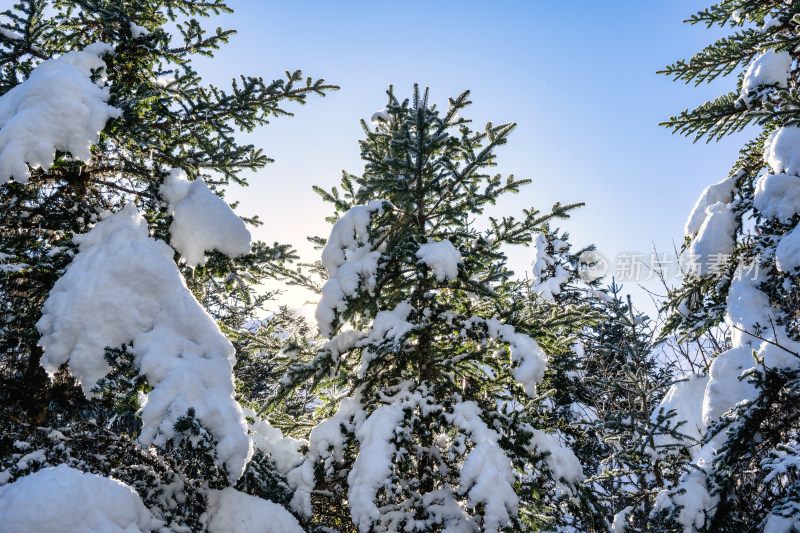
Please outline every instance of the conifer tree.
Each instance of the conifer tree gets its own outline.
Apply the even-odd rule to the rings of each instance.
[[[532,234],[553,218],[565,217],[573,205],[555,205],[550,214],[528,209],[519,217],[486,218],[486,229],[479,228],[480,214],[502,194],[516,191],[528,181],[486,173],[495,161],[495,149],[506,142],[514,124],[489,125],[482,131],[473,131],[462,114],[468,102],[468,91],[451,100],[442,112],[428,102],[428,92],[415,87],[412,99],[399,101],[390,87],[387,109],[374,115],[360,148],[366,169],[361,177],[344,173],[341,190],[318,191],[335,206],[334,226],[321,254],[328,276],[316,314],[320,330],[328,339],[310,362],[291,365],[271,403],[275,404],[298,387],[324,387],[328,396],[318,410],[328,417],[312,430],[305,462],[286,476],[295,489],[294,507],[324,526],[362,531],[495,531],[506,528],[530,530],[558,527],[558,503],[574,494],[584,474],[574,454],[534,425],[537,387],[545,372],[547,356],[507,307],[513,273],[507,268],[503,246],[531,244]]]
[[[707,386],[694,395],[694,403],[685,398],[685,411],[694,411],[703,434],[702,448],[694,452],[692,464],[673,488],[658,495],[657,510],[676,527],[688,531],[792,531],[800,514],[796,445],[800,426],[796,405],[798,370],[800,366],[797,313],[800,255],[796,246],[800,187],[798,117],[797,45],[799,30],[798,4],[760,0],[723,1],[691,17],[687,22],[733,29],[731,35],[711,44],[689,60],[676,62],[662,72],[680,81],[700,83],[738,72],[734,91],[672,118],[664,124],[680,134],[713,140],[750,126],[758,133],[745,146],[726,179],[705,189],[687,221],[684,253],[695,266],[682,285],[670,295],[669,309],[673,311],[664,333],[681,335],[691,340],[724,321],[729,328],[731,348],[719,352],[708,367]]]
[[[228,377],[234,350],[224,331],[243,354],[253,340],[241,328],[266,301],[254,285],[268,276],[303,282],[286,264],[296,256],[288,246],[252,243],[244,224],[221,197],[229,184],[247,185],[242,172],[259,169],[271,160],[258,148],[237,142],[235,132],[267,124],[271,117],[290,114],[283,106],[336,88],[295,71],[274,82],[242,76],[226,89],[205,84],[192,66],[193,57],[210,56],[234,34],[234,30],[206,31],[199,19],[231,10],[223,1],[115,2],[103,0],[54,1],[22,0],[0,15],[0,303],[3,309],[0,333],[1,484],[12,482],[38,469],[63,463],[82,471],[117,478],[134,488],[156,520],[166,527],[199,531],[218,523],[205,512],[247,495],[230,490],[231,483],[263,500],[287,502],[292,494],[279,472],[292,466],[276,456],[268,458],[271,445],[298,446],[298,442],[281,440],[264,422],[250,416],[250,437]],[[185,368],[180,374],[215,376],[216,393],[177,403],[163,391],[191,390],[169,382],[170,368]],[[147,417],[172,400],[169,415],[157,429]],[[248,463],[252,440],[257,441],[256,458]],[[223,428],[241,433],[232,440]],[[255,388],[240,388],[246,396]]]

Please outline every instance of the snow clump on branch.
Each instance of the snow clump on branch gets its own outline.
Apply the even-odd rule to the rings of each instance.
[[[252,454],[252,447],[241,408],[233,398],[234,386],[232,372],[235,356],[234,348],[211,317],[194,298],[173,260],[173,249],[163,242],[149,237],[147,224],[132,203],[100,222],[90,232],[75,237],[79,251],[60,279],[55,284],[43,306],[41,318],[37,324],[44,350],[41,363],[51,377],[66,362],[87,395],[111,369],[104,356],[105,347],[116,347],[131,343],[135,364],[153,389],[146,395],[141,412],[143,427],[139,438],[141,443],[162,445],[175,436],[174,424],[192,407],[197,418],[217,440],[217,461],[226,466],[232,481],[239,478]]]
[[[54,162],[56,150],[68,152],[76,159],[87,162],[90,158],[92,145],[98,142],[100,133],[109,119],[119,117],[121,110],[108,105],[109,91],[102,76],[94,83],[91,78],[94,71],[104,71],[106,64],[100,57],[113,54],[113,47],[104,43],[94,43],[79,51],[73,51],[41,63],[31,72],[27,80],[14,87],[0,97],[0,185],[12,178],[21,183],[26,183],[30,177],[27,166],[49,168]]]

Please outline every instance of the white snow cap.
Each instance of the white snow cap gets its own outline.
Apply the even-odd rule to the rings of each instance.
[[[0,96],[0,185],[12,178],[25,184],[30,176],[26,166],[48,168],[53,164],[56,150],[68,152],[76,159],[88,161],[91,156],[91,146],[98,142],[100,133],[109,119],[119,117],[122,111],[108,105],[109,89],[103,87],[103,80],[92,83],[91,70],[106,68],[101,56],[114,53],[109,44],[96,43],[86,47],[83,51],[75,51],[42,62],[33,70],[27,80]]]
[[[381,124],[383,122],[391,122],[391,116],[386,109],[376,112],[372,115],[370,120],[372,124],[377,125]]]
[[[685,234],[689,236],[695,236],[708,216],[707,212],[707,208],[717,203],[730,203],[732,200],[733,191],[736,181],[736,176],[732,176],[706,188],[698,199],[685,225]]]
[[[766,51],[756,58],[749,66],[743,78],[741,93],[741,98],[749,103],[752,99],[752,93],[762,87],[767,86],[776,86],[784,89],[787,85],[792,60],[788,51],[780,52]]]
[[[769,164],[774,174],[784,173],[796,176],[800,176],[800,128],[796,127],[782,127],[773,131],[764,143],[764,161]]]
[[[779,271],[786,273],[792,273],[796,268],[800,267],[800,226],[798,226],[781,238],[775,252],[776,265]]]
[[[746,380],[738,380],[742,373],[755,366],[755,362],[752,355],[753,349],[748,345],[731,349],[718,355],[711,364],[709,371],[710,378],[707,384],[702,405],[702,423],[707,427],[717,420],[722,415],[741,401],[755,398],[758,392],[756,388]]]
[[[483,532],[495,532],[510,522],[512,516],[516,516],[518,509],[518,497],[513,487],[515,478],[511,462],[498,444],[499,436],[494,430],[490,429],[480,417],[481,409],[475,402],[470,401],[457,404],[453,407],[453,414],[449,417],[452,424],[469,434],[475,446],[468,454],[459,473],[460,492],[467,494],[470,506],[484,505]]]
[[[304,461],[304,455],[299,451],[300,447],[309,444],[306,440],[295,439],[291,437],[284,437],[280,429],[273,427],[265,420],[259,417],[255,411],[247,408],[243,408],[244,415],[253,419],[253,423],[249,424],[250,436],[256,449],[260,450],[267,455],[275,464],[277,470],[285,475]]]
[[[323,458],[327,461],[342,461],[345,443],[341,428],[343,426],[352,428],[354,420],[362,420],[365,415],[360,403],[360,398],[358,394],[353,398],[343,398],[337,411],[332,417],[321,422],[313,428],[309,437],[309,448],[304,462],[288,473],[287,482],[296,491],[290,504],[293,510],[308,518],[312,517],[311,493],[315,487],[314,464],[318,459]]]
[[[136,38],[148,37],[151,33],[148,29],[140,25],[130,22],[129,26],[133,37]]]
[[[170,228],[171,246],[179,252],[190,267],[206,264],[205,251],[217,250],[232,258],[245,255],[250,252],[251,236],[244,223],[223,199],[210,190],[203,180],[199,178],[190,182],[182,170],[173,169],[160,188],[160,194],[168,203],[168,213],[174,217]]]
[[[56,467],[46,468],[21,478],[12,483],[0,487],[0,533],[30,532],[45,533],[70,533],[74,532],[97,533],[132,533],[159,530],[164,524],[152,515],[133,488],[117,480],[79,471],[62,464]]]
[[[776,320],[779,316],[776,310],[770,305],[768,296],[759,288],[761,279],[745,272],[743,268],[739,267],[731,283],[727,299],[727,306],[726,321],[731,327],[732,345],[736,347],[760,341],[748,333],[756,332],[756,326],[765,329],[770,329],[770,320]]]
[[[778,220],[783,223],[788,223],[792,217],[800,212],[800,177],[781,173],[777,174],[764,174],[755,184],[753,205],[765,217]]]
[[[413,309],[409,302],[405,301],[400,303],[392,310],[384,310],[377,313],[369,333],[366,337],[354,345],[358,347],[368,347],[362,351],[361,363],[356,372],[359,378],[364,378],[370,362],[377,356],[369,348],[369,344],[380,344],[391,341],[395,348],[399,347],[404,336],[413,329],[414,325],[406,320]]]
[[[536,254],[532,264],[533,291],[547,301],[554,302],[554,297],[562,292],[563,287],[569,280],[570,274],[548,254],[547,247],[547,240],[544,234],[539,233],[535,235],[534,244],[536,250]],[[548,267],[554,266],[555,275],[547,277]],[[555,241],[553,245],[558,244],[565,246],[567,245],[561,241]],[[583,259],[589,259],[589,255],[583,256],[582,254]],[[589,270],[584,269],[586,273]]]
[[[321,296],[315,314],[321,334],[327,338],[331,335],[333,322],[337,313],[346,310],[346,298],[355,295],[364,282],[369,292],[374,290],[380,252],[371,250],[368,231],[370,220],[374,213],[383,214],[384,200],[373,200],[370,204],[351,207],[335,224],[321,255],[322,261],[330,277],[322,287]]]
[[[456,279],[458,275],[458,264],[463,262],[460,254],[450,240],[436,241],[430,241],[420,246],[416,253],[416,257],[423,263],[433,270],[436,279],[440,282]]]
[[[668,434],[657,434],[653,437],[656,448],[673,445],[679,445],[683,448],[687,448],[693,457],[700,448],[700,443],[707,427],[703,419],[703,404],[709,376],[691,375],[685,380],[673,384],[665,396],[656,408],[651,417],[651,421],[655,424],[659,412],[666,414],[672,410],[676,411],[675,417],[670,418],[668,424],[672,427],[683,422],[676,430],[687,438],[675,438]],[[655,450],[661,455],[675,455],[679,454],[679,447],[668,450]]]
[[[527,395],[533,398],[536,394],[536,386],[543,378],[546,369],[547,357],[535,340],[526,335],[515,332],[513,326],[502,323],[496,319],[485,320],[489,337],[508,343],[510,347],[512,363],[518,365],[511,370],[515,381],[522,385]]]
[[[544,460],[562,491],[571,493],[571,487],[563,485],[563,482],[574,484],[584,481],[585,477],[579,460],[570,449],[560,445],[554,436],[529,426],[528,430],[533,434],[529,443],[528,448],[542,454],[546,454]]]
[[[732,253],[735,245],[736,219],[729,205],[719,202],[709,206],[706,210],[707,215],[696,236],[692,241],[688,252],[696,265],[696,273],[700,276],[706,276],[713,273],[714,266],[719,264],[718,260],[725,259]]]
[[[141,443],[161,445],[176,435],[172,425],[192,407],[198,419],[217,439],[217,459],[226,466],[232,479],[238,479],[253,452],[241,409],[233,397],[234,388],[232,370],[235,361],[234,348],[187,288],[180,272],[174,262],[172,249],[163,242],[149,237],[147,224],[132,203],[124,209],[100,222],[90,232],[75,237],[79,251],[60,279],[55,284],[42,308],[43,314],[37,325],[44,350],[41,364],[51,376],[66,362],[86,394],[110,369],[104,358],[104,348],[133,342],[134,361],[153,389],[146,397],[142,410],[143,427],[140,437]]]
[[[380,513],[375,502],[378,490],[390,479],[393,458],[396,450],[392,442],[397,425],[401,422],[404,416],[402,405],[398,402],[387,405],[382,405],[375,409],[356,431],[356,437],[360,443],[359,453],[348,476],[348,501],[353,522],[358,528],[360,533],[368,533],[374,523],[380,519]]]
[[[208,498],[208,513],[210,517],[208,524],[208,533],[302,533],[303,530],[295,517],[281,506],[273,502],[238,491],[232,487],[228,487],[222,490],[210,490]]]

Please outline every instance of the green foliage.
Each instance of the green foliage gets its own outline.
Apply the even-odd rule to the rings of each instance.
[[[246,185],[245,172],[259,169],[272,160],[257,147],[237,142],[237,133],[267,124],[274,117],[292,115],[288,105],[306,103],[311,95],[323,96],[336,87],[293,70],[274,81],[242,76],[225,88],[206,84],[193,66],[193,57],[211,57],[236,31],[227,30],[206,31],[203,18],[232,11],[223,0],[191,1],[21,0],[0,15],[0,96],[24,82],[38,63],[96,43],[109,43],[114,52],[103,57],[106,69],[93,75],[109,91],[108,103],[121,110],[121,117],[108,121],[87,161],[77,161],[70,153],[57,152],[51,168],[32,168],[26,185],[13,181],[0,185],[0,375],[0,406],[8,435],[43,450],[47,459],[38,466],[68,463],[80,469],[113,476],[132,485],[159,517],[176,530],[204,530],[205,491],[227,485],[227,475],[214,464],[215,442],[190,411],[178,424],[179,436],[162,446],[143,451],[136,442],[141,426],[138,393],[149,390],[126,347],[109,347],[105,355],[113,371],[96,388],[97,397],[86,399],[64,370],[51,381],[40,366],[42,351],[36,325],[49,292],[77,251],[73,236],[86,233],[106,212],[116,212],[132,201],[146,219],[154,237],[169,242],[170,219],[158,189],[171,168],[183,170],[190,179],[202,179],[221,197],[229,184]],[[257,284],[268,278],[304,285],[309,283],[292,263],[298,256],[288,245],[256,242],[247,256],[232,259],[214,251],[200,268],[181,267],[188,286],[234,342],[245,359],[254,355],[256,337],[245,329],[275,294],[259,292]],[[269,460],[261,454],[239,487],[264,497],[273,487],[282,487],[274,498],[286,502],[286,481],[275,481]],[[6,467],[21,454],[5,439],[0,459]],[[59,449],[55,440],[47,441],[47,431],[62,432],[70,445]],[[259,401],[258,384],[246,383],[239,390]],[[106,448],[108,460],[98,458]],[[256,372],[243,377],[261,378]],[[246,221],[259,225],[256,217]]]

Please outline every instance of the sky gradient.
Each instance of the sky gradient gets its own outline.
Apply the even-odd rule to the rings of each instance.
[[[488,121],[518,123],[506,146],[499,148],[497,172],[534,179],[531,185],[499,203],[494,215],[521,213],[522,208],[548,209],[555,202],[587,202],[571,219],[560,224],[577,246],[593,243],[610,259],[624,252],[672,252],[674,243],[681,244],[685,220],[703,188],[724,178],[747,137],[747,132],[710,145],[673,135],[657,122],[735,88],[733,76],[698,88],[681,84],[655,72],[678,59],[687,58],[727,32],[682,23],[689,15],[709,5],[705,2],[574,1],[569,3],[530,1],[483,2],[471,1],[406,2],[354,1],[333,3],[313,0],[302,3],[239,2],[235,14],[217,17],[213,23],[239,32],[212,60],[200,60],[195,66],[207,80],[222,84],[238,73],[274,79],[287,69],[302,68],[305,74],[342,86],[325,98],[312,98],[306,106],[290,106],[296,117],[280,119],[241,138],[262,148],[277,161],[249,178],[250,188],[232,187],[227,198],[241,200],[240,214],[259,215],[266,224],[254,232],[257,239],[292,243],[309,260],[317,258],[304,240],[309,233],[327,236],[330,226],[323,220],[331,211],[311,190],[313,183],[327,188],[338,183],[343,169],[356,174],[362,170],[357,140],[363,137],[359,121],[385,106],[387,85],[393,84],[398,97],[409,97],[414,83],[429,87],[432,101],[441,105],[467,88],[474,103],[463,115],[480,127]],[[512,254],[512,267],[520,274],[529,267],[531,251]],[[644,294],[631,283],[626,286],[645,309],[652,310]]]

